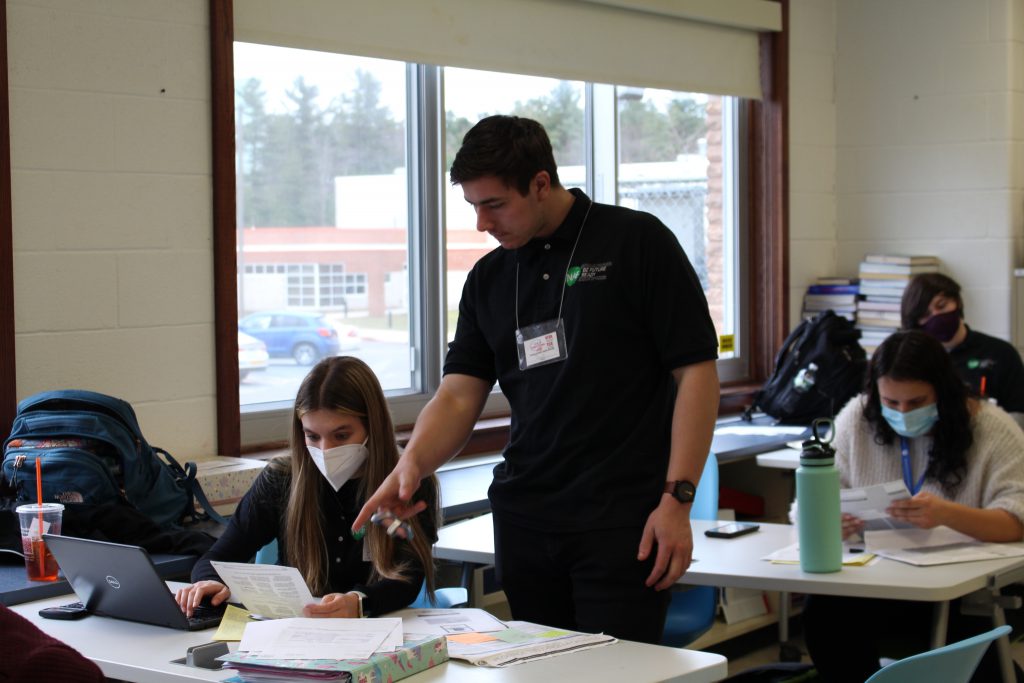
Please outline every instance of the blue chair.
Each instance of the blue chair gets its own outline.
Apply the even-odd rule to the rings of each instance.
[[[985,633],[896,661],[881,669],[871,676],[866,683],[896,683],[908,681],[926,681],[930,683],[967,683],[973,674],[991,642],[1011,632],[1011,626],[1003,625]]]
[[[447,587],[435,589],[435,598],[433,602],[428,601],[426,590],[426,584],[424,581],[418,596],[409,606],[412,608],[448,608],[462,606],[468,602],[468,592],[466,588],[462,587]]]
[[[661,644],[676,647],[684,647],[698,638],[712,627],[717,610],[718,588],[709,586],[699,586],[681,590],[673,590],[662,637]],[[715,455],[709,454],[703,473],[696,491],[694,502],[691,509],[691,519],[712,520],[717,519],[719,486],[718,465]]]
[[[278,542],[276,538],[261,548],[256,554],[254,562],[258,564],[276,564],[278,559]]]

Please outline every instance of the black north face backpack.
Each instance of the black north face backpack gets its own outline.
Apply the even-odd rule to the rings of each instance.
[[[808,425],[817,417],[833,417],[847,401],[862,390],[867,365],[866,354],[858,342],[861,333],[851,321],[829,310],[799,324],[785,340],[775,359],[774,372],[754,398],[754,402],[746,412],[748,418],[757,409],[783,422]]]

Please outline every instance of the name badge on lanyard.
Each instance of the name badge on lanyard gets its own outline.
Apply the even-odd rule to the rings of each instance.
[[[565,276],[562,285],[558,311],[556,318],[526,326],[519,326],[519,264],[517,258],[515,277],[515,316],[516,323],[515,336],[519,366],[521,371],[563,361],[567,358],[567,347],[565,330],[562,314],[566,287],[569,280],[570,268],[588,216],[593,205],[592,201],[588,206],[584,215],[567,263]]]
[[[567,358],[567,348],[564,324],[562,318],[558,318],[515,329],[516,343],[520,370],[525,370],[544,365],[562,361]]]

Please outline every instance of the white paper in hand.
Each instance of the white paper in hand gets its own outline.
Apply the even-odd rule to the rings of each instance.
[[[211,561],[211,564],[218,573],[222,581],[230,589],[232,601],[241,602],[249,612],[255,616],[272,619],[294,617],[302,617],[302,607],[307,604],[316,604],[320,601],[313,597],[299,572],[296,568],[273,565]]]

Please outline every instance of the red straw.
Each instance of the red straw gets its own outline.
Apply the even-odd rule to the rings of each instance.
[[[38,514],[38,526],[40,537],[43,532],[43,513],[42,506],[43,502],[41,476],[41,459],[37,453],[35,461],[36,471],[36,481]],[[38,557],[40,577],[45,577],[45,554],[42,549],[42,543],[39,543],[36,549]]]

